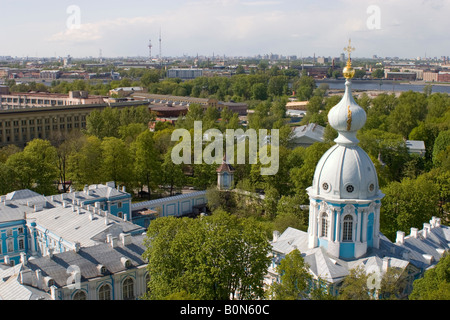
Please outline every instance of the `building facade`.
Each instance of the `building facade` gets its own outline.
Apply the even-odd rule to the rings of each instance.
[[[197,214],[206,211],[207,200],[206,195],[206,191],[200,191],[196,192],[178,195],[171,197],[152,200],[132,204],[132,222],[146,228],[148,227],[152,220],[158,217],[164,217],[175,216],[179,217],[191,214]]]
[[[141,101],[133,101],[129,102],[125,102],[106,104],[107,103],[97,104],[71,105],[51,106],[52,105],[37,107],[11,108],[0,110],[0,147],[11,144],[15,144],[21,147],[25,146],[27,142],[37,139],[51,139],[54,135],[66,134],[74,130],[81,130],[86,128],[87,117],[93,110],[102,110],[109,106],[115,108],[136,107],[146,104]]]
[[[172,69],[167,70],[167,77],[170,79],[178,78],[184,80],[191,80],[203,76],[203,70],[201,69],[174,68]]]

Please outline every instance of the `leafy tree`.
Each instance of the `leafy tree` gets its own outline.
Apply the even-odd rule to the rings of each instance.
[[[88,135],[97,136],[95,137],[103,138],[103,130],[104,122],[101,111],[100,111],[96,109],[91,112],[87,117],[86,122],[86,131]]]
[[[378,293],[380,299],[387,300],[395,300],[404,298],[404,291],[408,284],[408,279],[406,270],[400,268],[390,267],[383,275],[381,279],[380,287]]]
[[[164,160],[161,167],[162,169],[162,184],[169,187],[170,195],[173,196],[173,191],[177,188],[181,188],[184,184],[185,180],[185,176],[184,174],[182,165],[178,164],[174,164],[171,156],[172,148],[170,148],[164,156]]]
[[[283,195],[279,200],[277,204],[277,214],[273,222],[273,226],[274,230],[278,230],[282,233],[289,227],[295,228],[301,230],[306,231],[308,226],[309,212],[300,209],[301,198],[297,195],[289,196]]]
[[[372,72],[372,77],[378,79],[384,78],[384,69],[377,69]]]
[[[101,138],[106,137],[114,137],[118,138],[119,136],[118,129],[120,126],[120,113],[118,109],[116,108],[106,107],[101,113],[103,120],[103,124],[101,132]]]
[[[449,109],[450,103],[449,104],[450,97],[445,93],[435,93],[433,94],[428,96],[427,99],[427,119],[431,119],[430,120],[442,117],[442,115],[446,113]]]
[[[193,299],[210,300],[227,300],[231,298],[245,300],[262,298],[264,294],[263,281],[270,259],[268,255],[270,248],[268,241],[261,229],[261,225],[253,220],[247,219],[241,219],[227,213],[216,211],[213,215],[199,219],[191,219],[187,218],[179,219],[171,217],[156,219],[149,227],[145,241],[147,248],[143,255],[148,261],[148,269],[150,273],[149,292],[149,299],[163,299],[179,292],[184,292]]]
[[[160,79],[160,76],[158,71],[154,70],[148,70],[150,71],[146,71],[144,75],[140,78],[140,80],[143,86],[147,87],[152,83],[158,83]]]
[[[135,141],[139,135],[147,131],[149,131],[147,126],[141,123],[129,123],[131,124],[120,126],[118,129],[119,137],[128,145],[129,145]]]
[[[439,166],[441,163],[440,159],[439,154],[446,151],[447,147],[450,146],[450,130],[446,130],[448,131],[444,131],[440,132],[436,139],[434,144],[432,156],[433,156],[433,161],[435,165],[435,166]]]
[[[11,144],[1,148],[0,149],[0,162],[5,163],[10,156],[15,153],[20,152],[23,150],[17,146],[13,144]]]
[[[288,78],[285,76],[279,75],[281,76],[274,76],[270,78],[268,85],[268,94],[270,95],[277,96],[281,96],[285,94],[287,90],[288,82]]]
[[[433,123],[425,121],[422,122],[416,127],[412,130],[409,136],[409,140],[415,140],[424,141],[425,146],[426,150],[425,157],[428,161],[432,161],[433,155],[433,148],[437,137],[439,133],[439,128]]]
[[[255,100],[266,100],[268,97],[268,88],[266,84],[264,83],[256,83],[251,86],[252,99]]]
[[[330,144],[322,143],[316,143],[305,149],[305,152],[302,157],[303,162],[301,166],[292,168],[290,172],[290,180],[293,186],[293,191],[298,195],[301,200],[300,204],[309,204],[309,199],[306,190],[309,186],[310,187],[313,180],[315,170],[318,162],[324,154],[330,147]]]
[[[239,65],[236,69],[236,74],[245,74],[245,68],[241,65]]]
[[[217,180],[217,164],[211,164],[211,165],[204,163],[199,164],[194,164],[192,165],[194,173],[193,176],[193,184],[196,188],[204,190],[211,186],[215,184]]]
[[[434,268],[429,269],[425,272],[424,277],[414,281],[413,286],[413,290],[409,297],[410,300],[450,300],[450,254],[446,253],[440,260]]]
[[[359,77],[359,79],[363,78],[366,74],[366,71],[365,70],[357,69],[355,70],[355,74],[354,78],[358,79]]]
[[[300,78],[299,80],[294,86],[296,93],[298,99],[302,101],[306,101],[310,99],[313,95],[314,90],[316,89],[316,84],[314,78],[306,75],[307,74],[303,74]]]
[[[4,195],[15,190],[16,190],[15,172],[13,168],[7,165],[6,163],[0,162],[0,194]]]
[[[51,145],[49,141],[39,139],[35,139],[29,143],[22,152],[18,152],[11,155],[6,162],[6,165],[14,170],[16,180],[15,185],[19,186],[22,189],[30,189],[42,194],[54,194],[56,190],[55,183],[58,177],[57,164],[57,149]]]
[[[130,182],[131,168],[132,161],[130,161],[130,156],[129,151],[125,143],[120,139],[113,137],[108,137],[103,140],[101,144],[102,156],[101,169],[104,180],[109,181],[114,181],[118,186],[121,182],[126,184]]]
[[[424,120],[426,116],[427,106],[426,96],[424,94],[408,91],[401,94],[398,100],[398,104],[395,108],[390,114],[388,118],[388,123],[390,132],[401,134],[404,138],[408,137],[413,128],[417,126],[419,122]]]
[[[280,282],[274,282],[269,289],[268,295],[272,297],[276,300],[303,300],[309,298],[309,291],[312,280],[312,276],[309,272],[309,267],[305,262],[299,250],[296,249],[287,254],[285,258],[281,260],[280,264],[277,268],[277,272],[280,276]]]
[[[372,158],[381,159],[381,162],[386,166],[377,173],[388,181],[398,180],[399,181],[402,179],[404,166],[410,159],[406,143],[401,135],[383,131],[378,129],[372,129],[358,132],[358,138],[360,141],[360,145]]]
[[[234,200],[230,192],[224,190],[220,190],[216,187],[209,187],[206,191],[207,203],[208,207],[212,213],[217,210],[227,210],[231,212],[235,209],[235,205]]]
[[[160,182],[161,174],[160,176],[161,168],[161,164],[157,156],[154,143],[153,135],[150,131],[146,130],[137,137],[131,148],[134,153],[134,170],[137,181],[141,188],[141,190],[144,185],[148,187],[149,195],[149,199],[151,199],[151,191],[157,188]]]
[[[370,300],[374,299],[375,295],[375,289],[369,289],[368,285],[369,275],[367,275],[363,267],[359,267],[350,270],[348,275],[345,278],[340,289],[338,297],[339,300]]]
[[[101,140],[95,136],[87,136],[83,138],[82,145],[75,151],[71,152],[67,160],[67,177],[72,180],[72,184],[78,189],[82,189],[87,184],[93,184],[98,183],[103,180],[101,167],[102,165],[102,155]]]
[[[424,221],[429,221],[433,216],[437,216],[438,210],[438,190],[434,183],[425,175],[421,175],[416,179],[405,178],[400,182],[392,182],[382,189],[385,194],[381,208],[380,228],[382,233],[391,240],[395,240],[396,232],[399,230],[407,231],[412,227],[420,228]]]
[[[180,116],[176,123],[176,128],[181,128],[185,129],[190,130],[194,128],[194,122],[197,121],[202,121],[203,119],[203,107],[197,104],[193,104],[189,106],[189,110],[184,118]]]
[[[69,171],[68,169],[69,165],[69,158],[71,154],[77,152],[83,145],[85,138],[83,134],[79,131],[71,131],[67,136],[63,135],[61,143],[57,142],[57,162],[59,178],[59,182],[62,186],[63,192],[67,192],[69,187],[66,183],[68,181]]]

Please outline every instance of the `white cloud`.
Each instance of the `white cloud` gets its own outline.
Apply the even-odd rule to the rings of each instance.
[[[155,56],[158,51],[158,40],[160,27],[163,35],[163,55],[200,54],[253,55],[273,52],[284,54],[338,56],[350,37],[357,48],[354,56],[389,55],[417,55],[427,47],[428,53],[436,49],[436,55],[448,54],[450,36],[445,32],[450,26],[446,12],[450,12],[450,2],[437,0],[399,0],[395,1],[367,0],[308,1],[304,0],[211,0],[177,1],[177,5],[165,5],[164,11],[130,0],[129,7],[139,7],[140,11],[123,11],[110,9],[111,17],[96,21],[94,15],[89,15],[90,21],[83,21],[79,29],[52,30],[45,38],[49,47],[61,48],[79,55],[87,51],[95,55],[101,47],[105,55],[148,55],[148,38],[153,40]],[[367,26],[368,13],[367,8],[371,5],[379,6],[381,14],[381,29],[369,30]]]

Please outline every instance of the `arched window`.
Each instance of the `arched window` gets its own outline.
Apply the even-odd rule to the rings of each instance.
[[[123,300],[133,300],[134,298],[134,282],[132,278],[127,278],[123,283],[122,287],[123,295]]]
[[[74,300],[86,300],[87,298],[86,293],[83,291],[78,291],[78,292],[74,294],[73,299]]]
[[[348,215],[344,217],[343,230],[343,241],[351,241],[353,240],[352,236],[353,222],[353,217],[350,215]]]
[[[327,237],[328,235],[328,214],[324,212],[322,215],[321,220],[321,236],[323,237]]]
[[[109,284],[105,284],[101,286],[98,293],[98,299],[101,300],[111,300],[111,288]]]

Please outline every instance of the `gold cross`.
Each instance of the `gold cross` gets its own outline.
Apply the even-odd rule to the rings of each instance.
[[[347,52],[349,57],[348,57],[350,61],[351,52],[355,51],[356,50],[355,48],[351,46],[351,39],[349,39],[349,44],[348,46],[344,48],[344,52],[345,51]]]

